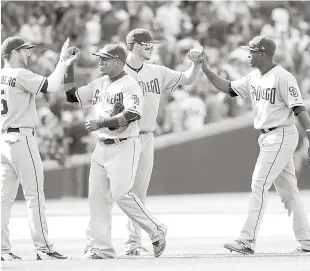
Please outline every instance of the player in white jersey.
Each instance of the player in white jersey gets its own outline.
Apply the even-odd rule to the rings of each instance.
[[[38,148],[34,135],[38,125],[37,115],[35,103],[35,96],[41,92],[53,92],[64,88],[63,81],[67,67],[77,61],[79,54],[69,58],[69,38],[63,45],[59,61],[54,71],[48,78],[34,73],[27,69],[27,61],[30,54],[30,49],[36,46],[28,43],[21,37],[14,36],[8,38],[2,43],[1,50],[2,55],[5,65],[1,72],[1,185],[1,261],[20,260],[21,258],[12,253],[8,227],[11,214],[11,209],[17,194],[19,183],[21,183],[26,201],[28,210],[28,216],[31,235],[37,254],[37,259],[63,259],[67,258],[54,250],[53,246],[48,239],[48,230],[45,212],[45,199],[43,187],[44,178],[43,175],[43,168]],[[66,86],[71,87],[70,83]]]
[[[230,81],[217,76],[204,62],[202,69],[213,85],[221,91],[232,96],[251,97],[254,114],[254,128],[260,131],[261,135],[258,140],[260,151],[252,177],[251,194],[247,219],[241,232],[240,238],[231,243],[227,243],[223,246],[231,251],[245,254],[254,254],[257,236],[267,204],[268,191],[273,183],[289,215],[293,214],[293,227],[298,246],[294,253],[310,252],[310,229],[305,210],[300,197],[294,166],[293,157],[298,141],[298,132],[295,126],[295,114],[305,130],[310,142],[310,119],[306,109],[295,77],[281,66],[274,64],[273,57],[276,45],[269,37],[257,36],[248,45],[242,47],[250,51],[248,58],[250,66],[256,69],[238,80]]]
[[[133,188],[133,191],[143,203],[145,201],[153,167],[154,153],[154,144],[153,133],[155,129],[161,94],[164,92],[173,92],[178,85],[189,85],[194,83],[198,77],[202,63],[198,61],[192,64],[190,68],[184,72],[175,71],[171,69],[158,65],[145,63],[145,61],[150,60],[153,50],[154,44],[159,43],[159,41],[154,40],[151,34],[148,30],[139,28],[131,31],[126,38],[126,43],[129,50],[129,55],[126,62],[125,71],[138,82],[142,90],[145,102],[143,109],[142,117],[140,121],[140,125],[141,131],[139,136],[142,148],[136,176]],[[129,220],[127,225],[129,237],[125,244],[125,253],[128,255],[139,255],[141,251],[146,251],[141,245],[141,228],[134,221]]]
[[[156,221],[132,190],[133,185],[141,150],[141,145],[138,137],[140,129],[138,121],[141,117],[141,113],[144,102],[141,90],[137,82],[123,70],[127,55],[125,49],[116,44],[109,44],[93,55],[100,57],[99,65],[102,76],[77,90],[73,89],[67,92],[67,101],[72,102],[78,102],[82,106],[93,105],[97,119],[86,121],[86,127],[89,132],[97,131],[98,141],[91,159],[89,182],[89,199],[91,222],[87,231],[87,237],[90,241],[87,245],[87,251],[82,259],[103,259],[112,258],[116,256],[111,240],[111,211],[114,200],[125,214],[137,223],[148,233],[153,245],[154,255],[158,258],[163,252],[166,245],[165,238],[167,229],[164,225]],[[124,110],[115,115],[112,114],[116,103],[123,103]]]

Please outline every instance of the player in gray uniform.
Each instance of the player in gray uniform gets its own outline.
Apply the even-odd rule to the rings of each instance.
[[[142,150],[138,165],[137,172],[133,188],[133,191],[143,203],[145,200],[151,177],[154,159],[154,138],[153,133],[155,129],[161,94],[164,93],[171,93],[180,85],[189,85],[194,83],[198,77],[202,64],[198,61],[194,61],[190,67],[185,72],[176,71],[159,65],[146,63],[150,60],[154,49],[154,44],[159,43],[159,41],[154,40],[151,34],[148,30],[139,28],[131,31],[126,38],[126,43],[129,50],[129,55],[126,62],[125,71],[138,82],[142,90],[145,102],[143,109],[142,117],[139,121],[141,130],[139,136],[141,143]],[[135,256],[140,255],[140,253],[146,251],[141,245],[141,227],[129,218],[127,226],[129,237],[125,244],[125,254]]]
[[[30,54],[30,49],[36,46],[28,43],[21,37],[16,36],[7,38],[2,44],[1,51],[5,65],[1,72],[1,185],[1,261],[5,261],[20,260],[21,258],[12,253],[8,227],[11,214],[11,209],[17,194],[19,183],[21,183],[26,201],[28,210],[28,216],[31,235],[37,254],[37,260],[52,259],[66,259],[67,257],[62,255],[54,250],[53,246],[48,239],[48,230],[45,212],[45,199],[43,187],[44,185],[43,167],[38,148],[34,135],[38,125],[37,115],[35,103],[35,96],[41,92],[54,92],[68,87],[72,87],[71,84],[63,85],[64,75],[68,66],[72,65],[78,59],[79,53],[74,56],[70,55],[69,38],[64,44],[62,48],[59,61],[54,71],[48,78],[34,73],[27,69],[27,61]]]
[[[78,89],[73,88],[67,92],[67,101],[72,102],[79,102],[80,106],[92,105],[96,113],[96,118],[86,122],[86,127],[89,132],[95,131],[98,139],[91,161],[89,180],[89,199],[91,222],[86,236],[90,241],[87,246],[86,253],[82,259],[104,259],[117,257],[111,241],[111,209],[115,201],[125,214],[137,223],[148,233],[153,245],[154,254],[157,258],[163,253],[166,246],[165,238],[167,229],[162,223],[157,222],[139,199],[133,192],[132,188],[141,151],[141,145],[138,137],[140,129],[138,121],[141,117],[141,113],[144,102],[143,96],[138,83],[123,70],[127,55],[125,49],[116,44],[109,44],[93,55],[100,57],[99,66],[103,76]],[[115,114],[115,107],[120,102],[125,109]]]
[[[276,48],[276,44],[269,37],[257,36],[248,45],[242,47],[250,51],[248,58],[250,66],[256,69],[238,80],[234,81],[229,81],[218,76],[210,69],[205,61],[202,68],[203,71],[214,86],[221,91],[232,96],[251,97],[254,114],[254,128],[260,131],[261,135],[258,140],[260,151],[252,177],[252,191],[248,211],[248,215],[239,239],[223,245],[226,249],[244,254],[254,254],[256,242],[258,233],[266,207],[268,198],[268,191],[273,183],[289,215],[293,214],[293,227],[298,246],[294,253],[310,252],[310,228],[306,213],[300,197],[294,166],[293,157],[298,141],[298,132],[295,126],[295,115],[306,132],[307,138],[310,142],[310,119],[305,107],[296,79],[292,74],[279,65],[274,64],[273,58]],[[189,53],[195,60],[198,54],[193,50]]]

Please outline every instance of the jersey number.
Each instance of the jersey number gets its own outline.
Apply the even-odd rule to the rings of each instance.
[[[8,107],[7,102],[4,98],[1,97],[1,102],[2,106],[1,115],[5,115],[8,111]],[[3,88],[1,91],[1,96],[5,94]]]

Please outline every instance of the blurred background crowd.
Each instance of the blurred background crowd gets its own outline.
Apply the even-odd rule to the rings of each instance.
[[[156,1],[1,1],[1,40],[13,35],[20,35],[36,45],[30,60],[29,69],[47,76],[53,71],[58,59],[61,46],[67,37],[71,37],[71,44],[81,48],[81,58],[74,72],[78,87],[99,76],[97,60],[91,53],[111,42],[124,43],[127,33],[134,28],[145,28],[151,30],[156,39],[162,40],[161,44],[156,45],[151,62],[182,71],[186,70],[191,64],[186,55],[189,49],[202,45],[208,56],[208,62],[215,72],[228,79],[236,79],[250,71],[247,62],[247,52],[240,48],[256,35],[266,35],[271,37],[277,42],[276,61],[296,76],[305,99],[310,96],[310,4],[306,1],[297,2],[293,1]],[[196,84],[186,87],[180,87],[173,93],[165,93],[162,97],[155,134],[157,135],[188,130],[199,130],[202,126],[224,119],[239,116],[251,109],[251,102],[240,99],[232,99],[217,91],[208,81],[202,73]],[[82,109],[66,102],[64,93],[39,95],[36,99],[40,123],[38,134],[42,160],[57,160],[60,164],[64,164],[67,156],[91,151],[94,145],[94,137],[86,133],[84,123],[91,113],[88,109]]]

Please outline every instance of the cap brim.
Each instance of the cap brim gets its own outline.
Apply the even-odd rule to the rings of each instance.
[[[23,49],[21,48],[30,49],[36,47],[36,45],[26,43],[22,45],[15,49]]]
[[[256,51],[254,52],[260,51],[260,50],[252,48],[248,46],[241,46],[241,48],[251,51]]]
[[[162,42],[158,40],[153,40],[148,43],[151,43],[158,44]]]
[[[30,49],[36,47],[36,45],[32,45],[30,44],[25,46],[27,47],[25,48]]]
[[[94,55],[100,57],[109,58],[113,58],[117,59],[115,57],[109,54],[105,54],[97,52],[98,53],[91,53]]]
[[[98,53],[91,53],[94,55],[100,57],[111,59],[111,58],[122,61],[123,62],[121,59],[114,56],[110,54],[102,53],[96,52]]]

